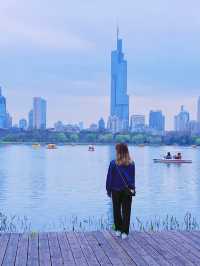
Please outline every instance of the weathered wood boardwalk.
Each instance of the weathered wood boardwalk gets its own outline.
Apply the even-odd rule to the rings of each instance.
[[[128,239],[122,240],[114,236],[112,231],[98,231],[96,232],[74,233],[75,232],[59,233],[20,234],[4,234],[0,235],[0,265],[15,266],[35,265],[40,266],[80,265],[78,266],[87,265],[95,266],[100,265],[139,265],[143,266],[150,265],[160,265],[164,266],[171,265],[177,265],[181,266],[186,265],[200,265],[200,232],[167,232],[149,233],[131,232]]]

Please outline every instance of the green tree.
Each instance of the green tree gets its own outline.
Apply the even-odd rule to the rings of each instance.
[[[60,132],[56,134],[56,141],[62,143],[66,142],[67,140],[67,138],[63,132]]]
[[[70,141],[73,142],[78,142],[79,140],[79,135],[76,133],[72,133],[70,136]]]
[[[113,141],[113,135],[109,133],[110,134],[100,134],[98,137],[98,141],[102,143],[108,143]]]
[[[130,142],[131,138],[129,134],[119,134],[115,136],[115,141],[118,142],[126,143]]]

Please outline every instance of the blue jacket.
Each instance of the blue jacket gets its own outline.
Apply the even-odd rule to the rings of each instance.
[[[135,164],[133,163],[129,164],[128,166],[124,165],[118,165],[116,166],[115,160],[112,160],[110,163],[107,175],[106,186],[106,188],[108,195],[111,195],[111,191],[114,190],[118,190],[116,191],[123,190],[125,187],[125,185],[120,174],[120,172],[124,178],[125,182],[128,183],[129,188],[134,189],[135,187]]]

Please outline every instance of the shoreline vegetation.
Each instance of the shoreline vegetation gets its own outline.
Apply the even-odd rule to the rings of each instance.
[[[53,143],[63,145],[80,145],[84,144],[86,145],[93,144],[97,144],[99,145],[104,144],[108,145],[113,144],[120,142],[125,142],[131,145],[137,145],[141,146],[150,145],[152,146],[157,145],[166,145],[195,146],[200,146],[200,136],[192,136],[188,134],[182,134],[175,132],[169,132],[164,135],[155,135],[148,133],[118,133],[114,134],[106,132],[99,132],[81,131],[77,133],[62,132],[58,132],[47,130],[42,130],[24,131],[19,129],[17,130],[0,130],[0,144],[32,144],[37,143],[44,144]]]
[[[78,216],[68,217],[64,217],[56,222],[54,221],[43,227],[43,230],[36,230],[32,226],[30,220],[26,216],[22,217],[14,216],[8,216],[0,212],[0,233],[23,233],[57,231],[74,231],[79,232],[90,231],[94,231],[109,230],[114,229],[112,220],[108,217],[103,216],[99,218],[94,217],[90,217],[83,219],[79,219]],[[173,231],[194,231],[192,230],[200,231],[200,222],[189,212],[185,214],[184,219],[180,220],[173,216],[167,215],[163,218],[156,216],[149,220],[145,222],[138,217],[134,218],[134,221],[131,221],[130,230],[134,231],[145,232],[150,232]]]

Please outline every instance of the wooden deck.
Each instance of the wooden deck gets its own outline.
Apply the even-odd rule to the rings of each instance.
[[[53,265],[51,266],[67,265],[71,266],[76,265],[89,265],[93,266],[102,265],[139,265],[143,266],[150,265],[177,265],[181,266],[188,265],[200,265],[200,232],[175,232],[147,233],[133,232],[129,234],[129,239],[123,240],[114,236],[112,231],[96,231],[98,232],[74,233],[75,232],[60,233],[19,234],[4,234],[0,235],[0,265],[15,266],[35,265],[46,266]]]

